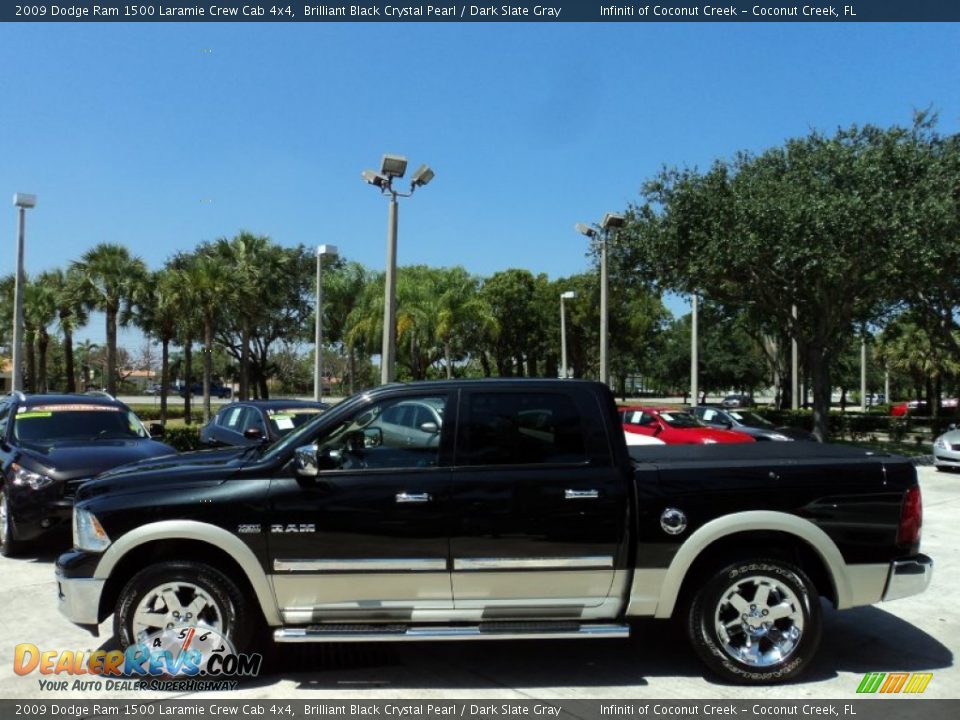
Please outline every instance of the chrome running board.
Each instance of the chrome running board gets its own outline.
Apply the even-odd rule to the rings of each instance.
[[[629,638],[630,628],[625,624],[591,624],[535,622],[498,622],[469,626],[433,626],[331,624],[302,627],[287,627],[274,630],[274,641],[280,643],[358,642],[472,640],[564,639],[581,638]]]

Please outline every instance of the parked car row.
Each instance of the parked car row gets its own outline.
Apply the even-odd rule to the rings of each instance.
[[[164,435],[164,426],[152,423],[148,429],[127,405],[102,391],[90,391],[84,394],[36,394],[13,393],[0,400],[0,555],[13,555],[27,543],[69,525],[74,497],[80,484],[107,470],[130,463],[176,453],[175,448],[157,439]],[[201,439],[210,446],[240,446],[272,443],[328,408],[327,404],[293,400],[235,402],[223,408],[201,431]]]
[[[798,428],[776,426],[754,412],[710,406],[696,406],[688,412],[656,407],[627,407],[619,410],[628,445],[634,445],[656,443],[679,444],[745,443],[759,441],[816,441],[816,436],[811,432]]]

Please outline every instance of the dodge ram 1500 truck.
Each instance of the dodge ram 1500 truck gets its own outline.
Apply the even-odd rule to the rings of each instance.
[[[387,385],[353,397],[269,447],[208,451],[145,461],[111,471],[80,487],[74,514],[74,549],[60,556],[56,568],[61,608],[70,620],[93,630],[111,614],[121,647],[185,624],[213,630],[239,648],[249,647],[257,628],[268,628],[278,643],[538,638],[608,638],[628,635],[632,619],[681,617],[694,650],[710,669],[731,682],[768,683],[796,677],[818,649],[822,597],[841,609],[921,593],[929,584],[933,561],[920,553],[921,501],[915,470],[906,459],[844,447],[806,443],[626,447],[612,395],[602,384],[569,380],[481,380]]]

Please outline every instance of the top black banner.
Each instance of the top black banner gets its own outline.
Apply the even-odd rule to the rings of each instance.
[[[845,0],[837,3],[821,0],[803,2],[758,0],[701,2],[689,0],[663,0],[657,3],[611,2],[584,0],[535,2],[516,0],[507,4],[417,3],[366,0],[353,4],[313,1],[262,3],[220,1],[216,2],[144,1],[139,3],[66,1],[54,2],[40,0],[1,6],[0,20],[10,22],[398,22],[815,22],[960,22],[960,3],[955,0]]]

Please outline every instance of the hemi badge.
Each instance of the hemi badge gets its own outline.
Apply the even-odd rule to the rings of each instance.
[[[251,524],[242,524],[238,526],[238,534],[246,534],[261,533],[261,525],[258,523],[253,523]]]

